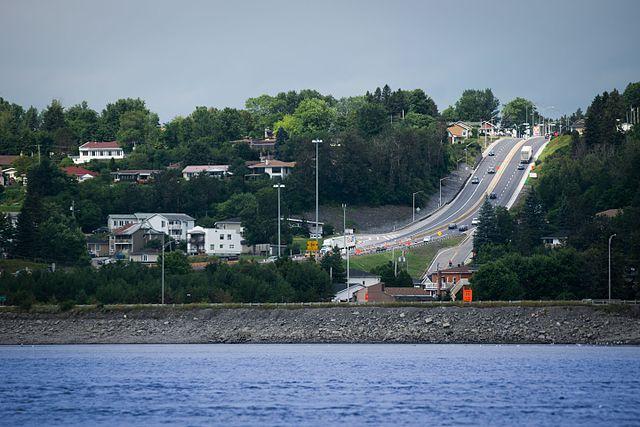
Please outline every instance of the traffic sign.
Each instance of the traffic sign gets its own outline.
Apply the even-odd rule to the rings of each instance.
[[[316,240],[307,240],[306,245],[307,251],[314,251],[314,252],[319,250],[318,245],[318,241]]]
[[[442,231],[438,231],[437,234],[438,236],[442,236],[443,234],[443,232]]]
[[[473,294],[472,289],[468,288],[464,288],[463,291],[463,301],[466,302],[472,302],[472,298]]]

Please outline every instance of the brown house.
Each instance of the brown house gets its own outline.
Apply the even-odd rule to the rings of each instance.
[[[449,142],[453,144],[458,143],[472,136],[472,127],[464,122],[459,121],[454,123],[447,128],[448,138]]]
[[[421,288],[411,287],[386,287],[382,282],[374,285],[361,289],[356,292],[356,301],[360,303],[373,302],[418,301],[430,301],[434,299],[429,292]]]

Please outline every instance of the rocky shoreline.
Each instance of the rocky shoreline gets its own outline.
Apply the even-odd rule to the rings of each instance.
[[[491,307],[422,306],[398,307],[349,306],[345,307],[299,308],[190,308],[166,307],[73,309],[65,312],[38,312],[0,311],[0,345],[33,344],[120,344],[135,343],[160,344],[183,343],[414,343],[555,344],[640,345],[640,309],[636,306],[613,312],[590,306],[564,306],[530,307],[521,306]]]

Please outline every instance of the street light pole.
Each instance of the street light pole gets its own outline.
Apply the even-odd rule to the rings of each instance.
[[[320,139],[315,139],[311,141],[315,144],[315,158],[316,162],[315,179],[316,200],[315,201],[315,233],[316,241],[319,242],[318,229],[319,231],[319,176],[318,171],[319,171],[318,167],[319,161],[319,153],[318,146],[324,141]],[[318,259],[317,252],[316,254],[316,262]]]
[[[415,197],[417,194],[422,192],[422,190],[412,193],[412,222],[415,222],[415,210],[416,212],[415,203]]]
[[[162,263],[161,270],[162,268],[161,275],[161,304],[164,305],[165,303],[165,235],[163,231],[162,233]]]
[[[613,234],[609,237],[608,244],[608,298],[610,304],[611,302],[611,247],[612,239],[618,234]]]
[[[346,221],[346,207],[347,207],[346,203],[342,203],[343,213],[343,246],[345,251],[346,259],[346,279],[347,299],[348,303],[350,300],[350,289],[349,256],[349,251],[347,246]]]
[[[280,192],[281,188],[283,188],[286,186],[283,184],[276,184],[272,186],[274,187],[272,188],[277,188],[277,192],[278,214],[278,219],[277,223],[278,235],[277,242],[278,240],[278,258],[280,258],[281,254],[281,213],[280,196]]]

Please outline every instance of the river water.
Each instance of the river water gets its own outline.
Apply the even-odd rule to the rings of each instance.
[[[0,347],[0,425],[8,425],[324,425],[640,425],[640,347],[444,345],[236,345],[130,345],[10,346]]]

